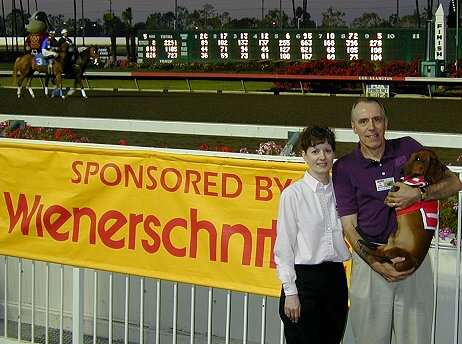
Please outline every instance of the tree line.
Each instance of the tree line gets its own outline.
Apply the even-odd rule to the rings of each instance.
[[[375,12],[365,12],[347,24],[345,12],[331,7],[321,13],[322,20],[317,24],[312,18],[306,7],[293,7],[293,13],[288,14],[278,9],[269,9],[262,18],[251,17],[233,18],[227,11],[221,12],[217,11],[213,5],[205,4],[202,8],[191,11],[184,7],[177,7],[176,16],[173,11],[163,12],[154,12],[148,15],[146,21],[133,23],[132,8],[127,8],[119,14],[111,12],[104,13],[103,17],[96,20],[88,18],[78,18],[76,24],[73,18],[66,18],[61,14],[49,14],[50,24],[56,28],[67,28],[71,35],[102,36],[107,36],[114,32],[118,36],[124,35],[128,31],[138,32],[143,31],[168,30],[202,30],[225,29],[248,29],[308,28],[349,28],[402,27],[406,28],[423,27],[426,20],[431,19],[433,14],[427,9],[421,12],[416,8],[413,14],[401,16],[394,14],[386,18],[382,17]],[[25,26],[30,16],[26,9],[15,8],[8,14],[3,13],[0,17],[0,32],[2,36],[25,35]],[[447,11],[448,27],[455,27],[455,14],[454,7],[449,4]]]

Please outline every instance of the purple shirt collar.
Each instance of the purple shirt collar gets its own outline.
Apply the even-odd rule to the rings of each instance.
[[[375,161],[364,157],[361,151],[361,145],[359,141],[355,149],[355,156],[356,158],[362,166],[367,167],[368,167],[378,162]],[[392,144],[387,140],[385,140],[385,150],[383,156],[380,161],[384,161],[394,157],[395,150]]]

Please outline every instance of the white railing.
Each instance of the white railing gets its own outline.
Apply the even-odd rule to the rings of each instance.
[[[0,343],[12,343],[21,340],[50,343],[83,343],[84,334],[89,342],[97,343],[100,338],[107,338],[109,342],[166,343],[284,343],[283,333],[278,314],[278,302],[276,298],[138,277],[32,261],[11,257],[4,257],[0,267],[0,315],[2,319],[0,330]],[[287,132],[301,130],[297,127],[262,126],[171,122],[108,120],[35,116],[0,115],[0,120],[21,119],[34,126],[63,127],[79,129],[92,129],[239,136],[244,137],[287,138]],[[434,343],[458,343],[460,335],[460,240],[455,248],[437,244],[430,250],[435,272],[435,300]],[[446,134],[390,132],[390,137],[409,135],[418,139],[426,146],[462,148],[461,135],[453,135],[448,139]],[[175,150],[190,154],[221,155],[252,159],[301,161],[300,158],[234,154],[183,150]],[[350,129],[335,129],[339,141],[349,142],[357,140]],[[348,329],[343,344],[354,343]],[[461,210],[459,206],[458,239],[461,233]],[[462,175],[462,167],[450,167],[453,171]],[[462,204],[462,192],[458,204]],[[137,149],[159,149],[135,147]],[[131,147],[118,147],[125,150]]]
[[[291,126],[259,125],[245,124],[192,122],[170,121],[156,121],[125,119],[117,119],[82,117],[67,117],[22,115],[0,114],[0,121],[14,120],[22,120],[33,126],[39,126],[55,128],[87,129],[100,130],[178,134],[203,135],[227,137],[271,138],[276,139],[288,139],[288,132],[300,132],[303,127]],[[407,131],[390,131],[386,132],[388,138],[396,138],[404,136],[410,136],[426,146],[462,149],[462,135],[445,133],[431,133]],[[336,140],[340,142],[357,142],[357,135],[350,129],[335,128]]]
[[[190,88],[189,80],[216,80],[239,81],[243,82],[248,81],[262,81],[300,83],[300,88],[303,94],[305,92],[302,82],[310,82],[314,81],[327,82],[359,82],[363,84],[394,84],[399,83],[403,84],[440,85],[457,85],[462,83],[462,78],[452,77],[434,77],[386,76],[327,75],[303,74],[286,74],[264,73],[233,73],[211,72],[166,72],[160,71],[156,72],[142,71],[127,71],[123,72],[95,70],[97,71],[85,71],[84,76],[88,79],[132,79],[135,83],[135,89],[140,89],[137,80],[141,79],[162,80],[184,80],[188,82],[188,87]],[[0,77],[11,77],[13,73],[11,70],[0,70]],[[44,76],[44,73],[35,72],[35,76]],[[243,83],[243,90],[245,91],[245,86]]]
[[[24,45],[24,37],[19,36],[17,37],[13,37],[0,37],[0,47],[6,47],[7,44],[10,48],[16,46],[17,41],[19,46],[21,49]],[[90,45],[107,46],[111,46],[111,37],[85,37],[85,44]],[[119,46],[125,46],[126,42],[126,37],[116,37],[116,44]],[[77,37],[76,45],[80,46],[83,45],[83,41],[82,37]],[[136,42],[139,40],[136,36]]]

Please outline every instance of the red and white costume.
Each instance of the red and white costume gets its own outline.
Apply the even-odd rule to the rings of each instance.
[[[398,216],[418,211],[420,211],[423,220],[424,228],[428,230],[435,230],[438,228],[439,212],[439,204],[438,200],[426,200],[422,201],[419,201],[404,209],[397,210],[397,216]],[[409,177],[404,177],[403,183],[412,186],[418,187],[427,185],[423,177],[417,177],[413,178]]]

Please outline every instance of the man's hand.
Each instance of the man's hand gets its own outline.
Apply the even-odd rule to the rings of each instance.
[[[414,188],[401,182],[398,182],[394,185],[399,188],[397,191],[390,191],[385,199],[384,203],[390,207],[401,209],[405,208],[418,201],[420,201],[421,196],[420,192],[418,188]]]
[[[403,280],[412,274],[415,270],[415,268],[400,272],[394,268],[393,264],[406,260],[402,257],[397,257],[392,259],[391,258],[392,263],[385,262],[383,263],[375,261],[370,264],[371,268],[381,275],[383,278],[389,282],[397,282]]]
[[[284,312],[285,314],[292,322],[297,323],[300,317],[301,311],[301,307],[298,295],[296,294],[292,295],[286,296],[284,308]]]

